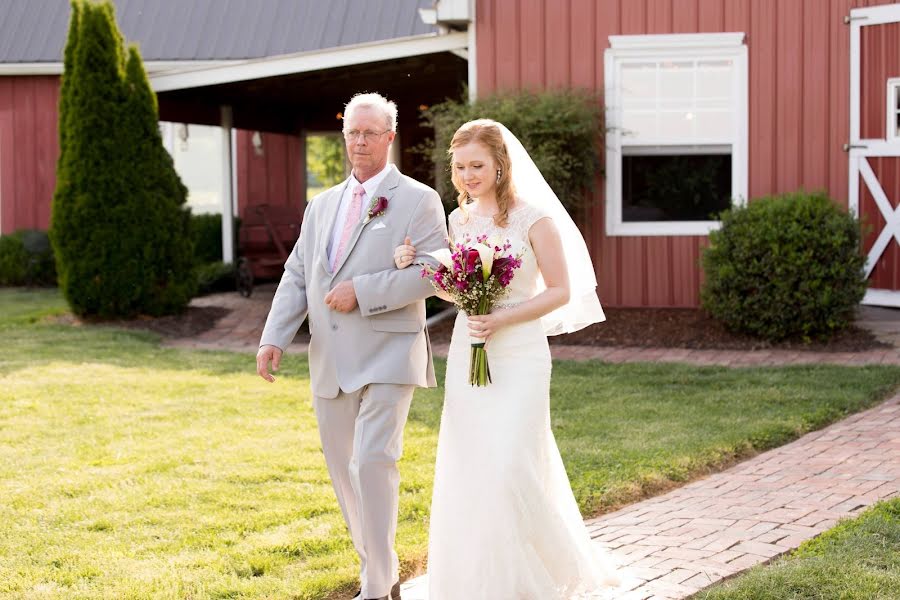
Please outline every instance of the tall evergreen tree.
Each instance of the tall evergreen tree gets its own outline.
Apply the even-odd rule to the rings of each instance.
[[[56,253],[60,285],[74,313],[81,315],[118,316],[171,314],[184,308],[195,289],[185,188],[179,179],[159,134],[157,106],[136,48],[130,48],[125,59],[123,39],[116,26],[113,5],[107,1],[96,5],[86,0],[73,0],[64,76],[60,102],[60,154],[50,233]]]

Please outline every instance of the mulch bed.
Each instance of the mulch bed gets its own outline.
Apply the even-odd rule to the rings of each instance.
[[[700,309],[646,308],[605,308],[607,320],[571,334],[549,337],[551,344],[599,346],[656,347],[695,349],[746,350],[765,349],[781,349],[798,351],[853,352],[890,348],[888,344],[878,341],[870,331],[853,326],[825,342],[813,342],[806,344],[796,341],[773,344],[730,332]],[[448,342],[453,326],[453,319],[447,319],[428,329],[433,342]]]
[[[61,322],[66,322],[74,324],[87,323],[94,325],[108,325],[122,328],[151,331],[167,337],[180,338],[187,338],[195,336],[213,328],[218,320],[229,314],[230,310],[224,307],[212,306],[188,306],[183,314],[159,317],[141,316],[131,319],[102,319],[88,318],[82,319],[76,318],[69,314],[56,318]]]
[[[730,332],[700,309],[648,308],[606,308],[607,320],[571,334],[549,337],[551,344],[602,346],[737,350],[780,349],[799,351],[852,352],[890,348],[889,344],[878,341],[870,331],[852,326],[826,342],[818,341],[805,344],[796,340],[773,344]],[[161,317],[143,317],[127,320],[88,320],[93,324],[106,324],[120,327],[153,331],[167,337],[178,338],[191,338],[214,327],[217,321],[229,313],[229,309],[215,306],[189,306],[182,315]],[[435,343],[448,343],[455,319],[449,318],[429,328],[430,339]],[[304,325],[298,333],[296,341],[308,341],[308,331]],[[78,321],[69,316],[59,318],[69,322]]]

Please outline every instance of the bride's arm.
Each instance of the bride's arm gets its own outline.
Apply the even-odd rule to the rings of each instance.
[[[546,286],[544,291],[527,301],[513,307],[498,310],[487,315],[469,317],[469,331],[472,336],[486,338],[504,327],[537,319],[564,305],[569,301],[570,290],[562,243],[558,230],[550,218],[542,218],[533,224],[529,231],[529,239]]]

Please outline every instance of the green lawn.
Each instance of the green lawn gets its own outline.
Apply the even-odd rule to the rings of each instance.
[[[174,350],[161,347],[155,335],[106,327],[60,325],[45,318],[65,310],[56,292],[0,291],[0,598],[324,598],[355,586],[357,563],[325,470],[309,398],[307,365],[303,356],[287,356],[275,386],[257,378],[252,354]],[[553,425],[579,501],[587,515],[668,487],[760,449],[777,445],[885,397],[900,385],[900,368],[803,367],[754,369],[560,362],[554,365]],[[406,575],[424,563],[434,454],[442,392],[438,389],[417,392],[406,431],[398,548]]]
[[[795,552],[770,564],[756,567],[735,579],[701,593],[697,598],[704,600],[818,600],[831,599],[854,600],[895,600],[900,597],[900,498],[876,504],[857,518],[842,521],[839,525],[818,537],[805,543]]]

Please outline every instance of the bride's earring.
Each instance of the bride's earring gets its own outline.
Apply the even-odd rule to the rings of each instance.
[[[502,171],[498,169],[497,172],[496,183],[499,183],[501,179],[501,175]]]

